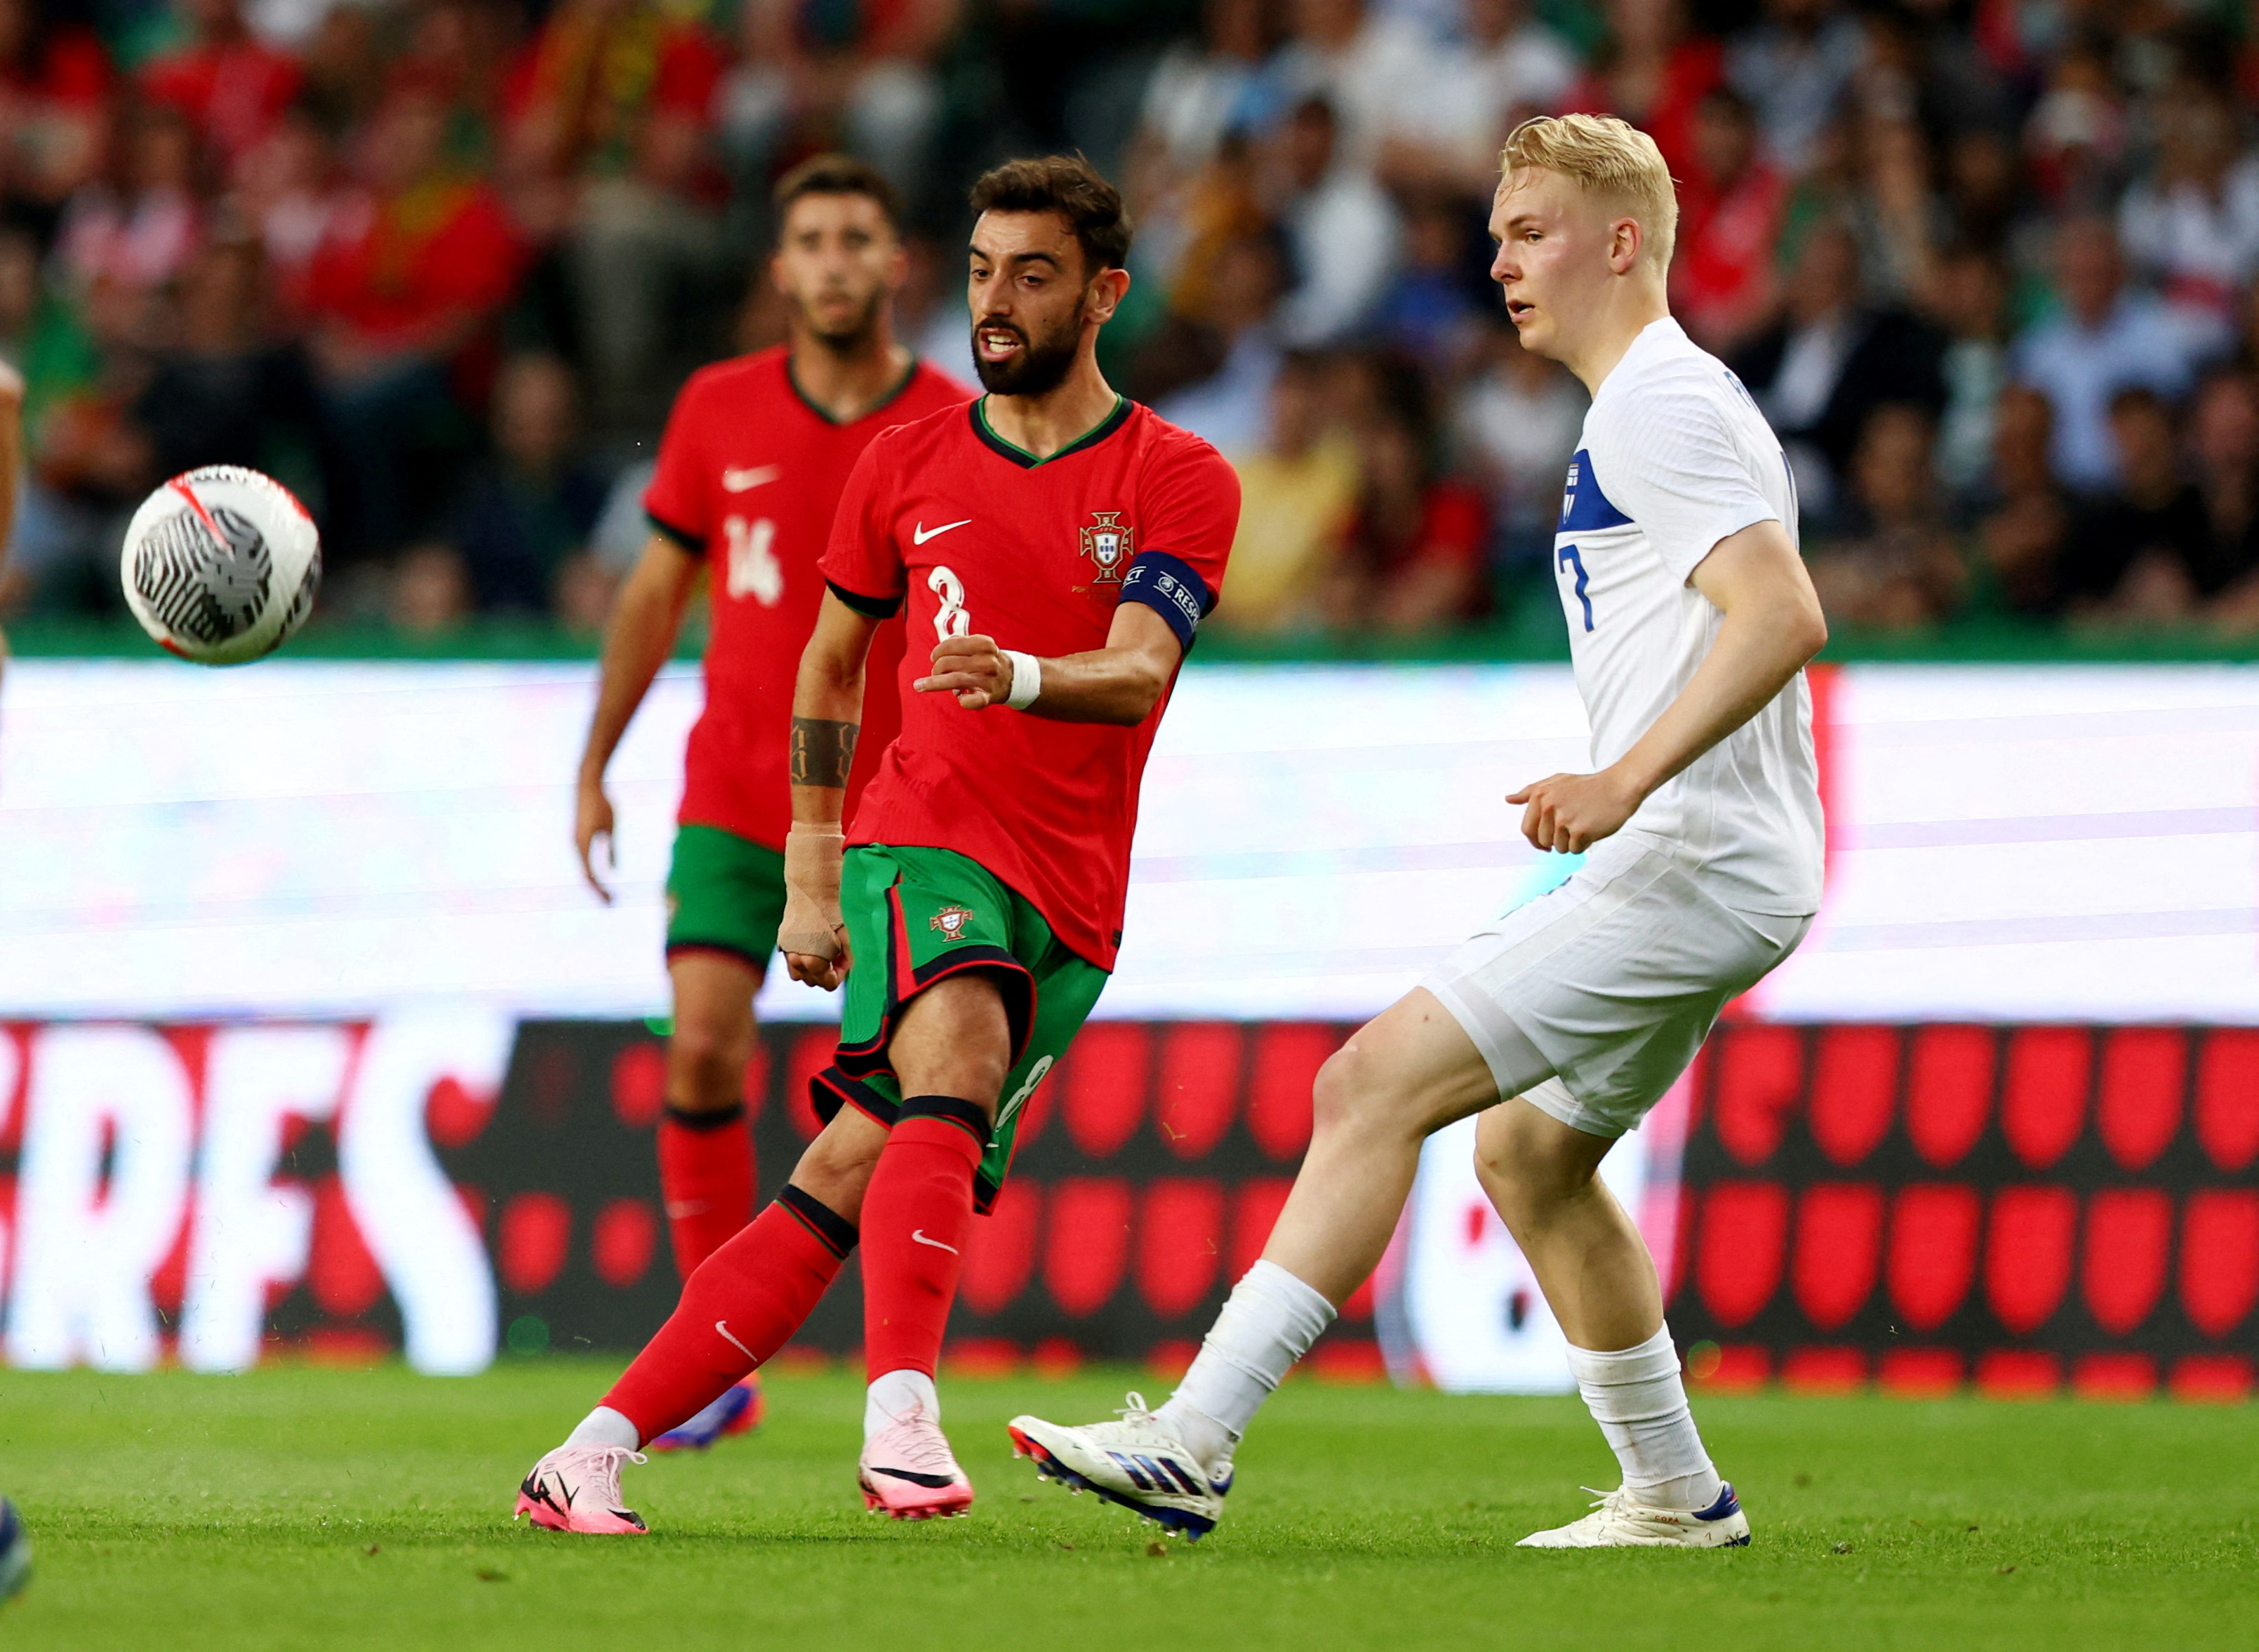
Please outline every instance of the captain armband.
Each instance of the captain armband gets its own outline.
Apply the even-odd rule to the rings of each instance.
[[[1199,625],[1214,607],[1214,598],[1204,580],[1187,562],[1165,552],[1148,551],[1139,554],[1124,576],[1120,601],[1141,602],[1160,615],[1177,637],[1181,650],[1189,650]]]

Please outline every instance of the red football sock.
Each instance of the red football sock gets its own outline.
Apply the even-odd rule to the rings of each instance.
[[[669,1106],[658,1126],[658,1145],[660,1185],[678,1274],[685,1279],[752,1219],[755,1192],[755,1155],[742,1103],[716,1113],[687,1113]]]
[[[955,1097],[908,1097],[877,1162],[866,1197],[864,1229],[866,1368],[870,1379],[902,1369],[934,1374],[973,1220],[973,1178],[987,1145],[987,1121],[975,1106]]]
[[[838,1272],[857,1236],[853,1228],[822,1203],[789,1184],[777,1200],[696,1269],[684,1287],[678,1307],[601,1402],[629,1418],[644,1442],[685,1421],[776,1352],[804,1321]]]

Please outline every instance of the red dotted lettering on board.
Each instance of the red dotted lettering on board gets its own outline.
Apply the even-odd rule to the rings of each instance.
[[[1772,1298],[1779,1284],[1788,1221],[1788,1196],[1785,1188],[1774,1183],[1728,1181],[1714,1185],[1704,1200],[1694,1275],[1701,1298],[1722,1325],[1736,1328],[1754,1317]]]
[[[1956,1185],[1914,1184],[1901,1189],[1892,1205],[1885,1276],[1891,1301],[1909,1328],[1923,1333],[1937,1329],[1962,1307],[1975,1277],[1981,1207],[1975,1188]]]
[[[571,1212],[565,1200],[553,1193],[535,1192],[517,1194],[505,1205],[499,1225],[499,1269],[503,1283],[514,1292],[529,1296],[546,1290],[562,1270],[569,1250]]]
[[[2162,1294],[2169,1274],[2173,1219],[2171,1202],[2163,1192],[2153,1189],[2120,1188],[2100,1191],[2090,1198],[2082,1246],[2082,1278],[2085,1302],[2097,1324],[2113,1335],[2125,1335],[2148,1319]]]
[[[381,1273],[353,1217],[339,1178],[333,1174],[324,1178],[315,1190],[307,1284],[317,1304],[331,1316],[350,1319],[363,1314],[374,1305],[385,1290]]]
[[[427,1094],[424,1112],[426,1132],[435,1144],[445,1149],[459,1149],[476,1139],[492,1118],[498,1093],[474,1093],[453,1076],[439,1078]]]
[[[1054,1081],[1061,1086],[1064,1121],[1077,1147],[1093,1157],[1108,1157],[1130,1139],[1144,1115],[1151,1056],[1150,1030],[1139,1023],[1115,1022],[1087,1026],[1064,1062],[1065,1074]]]
[[[2024,1164],[2035,1170],[2050,1167],[2075,1143],[2083,1128],[2092,1065],[2092,1036],[2085,1029],[2067,1027],[2027,1028],[2015,1034],[2010,1046],[2002,1104],[2002,1129],[2010,1146]]]
[[[2062,1301],[2071,1278],[2077,1210],[2076,1195],[2060,1186],[2016,1186],[1999,1190],[1992,1199],[1985,1249],[1986,1297],[2000,1322],[2014,1335],[2028,1335],[2048,1321]]]
[[[1795,1298],[1808,1321],[1820,1330],[1833,1330],[1850,1320],[1866,1302],[1876,1284],[1881,1261],[1884,1199],[1881,1188],[1871,1185],[1823,1184],[1808,1188],[1799,1200],[1792,1280]]]
[[[1163,1038],[1155,1126],[1172,1155],[1188,1161],[1205,1157],[1229,1130],[1242,1087],[1243,1029],[1232,1022],[1191,1022],[1171,1027]]]
[[[1122,1279],[1129,1256],[1132,1200],[1130,1183],[1118,1177],[1077,1177],[1058,1181],[1050,1195],[1044,1272],[1044,1283],[1057,1306],[1072,1317],[1087,1317],[1110,1300]]]
[[[659,1228],[658,1216],[648,1200],[622,1198],[609,1201],[599,1212],[591,1229],[591,1258],[598,1277],[615,1288],[627,1288],[640,1281],[649,1271],[656,1251]]]
[[[1961,1354],[1950,1349],[1913,1348],[1887,1349],[1878,1361],[1876,1376],[1878,1385],[1885,1392],[1899,1397],[1925,1398],[1950,1394],[1960,1386],[1964,1373]]]
[[[2259,1028],[2216,1030],[2206,1036],[2198,1069],[2196,1105],[2196,1130],[2198,1141],[2214,1164],[2229,1172],[2240,1171],[2259,1156]]]
[[[2179,1129],[2187,1070],[2187,1035],[2177,1029],[2134,1028],[2113,1031],[2105,1045],[2097,1105],[2097,1129],[2113,1160],[2128,1171],[2144,1170],[2163,1152]]]
[[[2190,1195],[2184,1214],[2180,1261],[2180,1299],[2191,1321],[2208,1337],[2226,1337],[2247,1319],[2259,1296],[2259,1193],[2243,1189],[2211,1189]]]
[[[1886,1136],[1892,1122],[1899,1082],[1899,1033],[1892,1027],[1853,1026],[1830,1029],[1822,1036],[1815,1063],[1808,1114],[1808,1127],[1823,1153],[1835,1164],[1848,1167],[1863,1161]]]
[[[1159,1178],[1146,1186],[1139,1225],[1136,1276],[1140,1295],[1158,1316],[1173,1320],[1196,1308],[1207,1299],[1222,1264],[1226,1200],[1222,1184],[1214,1178]]]
[[[1298,1159],[1308,1145],[1312,1127],[1312,1094],[1318,1071],[1343,1042],[1336,1029],[1318,1023],[1279,1023],[1260,1029],[1250,1078],[1246,1119],[1248,1129],[1260,1150],[1273,1161],[1288,1162]]]
[[[2113,1400],[2145,1399],[2154,1392],[2157,1384],[2156,1362],[2144,1353],[2121,1352],[2093,1352],[2080,1356],[2074,1364],[2071,1378],[2072,1391],[2083,1399]]]
[[[960,1296],[973,1313],[994,1314],[1017,1299],[1026,1288],[1034,1271],[1042,1190],[1034,1183],[1016,1178],[1007,1183],[986,1220],[974,1223],[959,1287]]]
[[[1228,1258],[1229,1283],[1235,1283],[1259,1258],[1293,1184],[1289,1178],[1253,1178],[1241,1183],[1235,1193]]]
[[[1908,1076],[1906,1113],[1907,1135],[1918,1155],[1931,1166],[1945,1169],[1963,1158],[1982,1136],[1991,1106],[1996,1055],[1996,1036],[1987,1029],[1965,1026],[1924,1027],[1915,1035]]]
[[[615,1115],[631,1130],[652,1128],[665,1108],[668,1064],[665,1047],[656,1040],[638,1039],[623,1047],[613,1058],[609,1078],[610,1101]]]
[[[1717,1060],[1714,1100],[1714,1130],[1729,1154],[1740,1164],[1755,1166],[1769,1159],[1780,1144],[1789,1117],[1801,1099],[1803,1078],[1802,1036],[1792,1027],[1745,1026],[1733,1029]]]

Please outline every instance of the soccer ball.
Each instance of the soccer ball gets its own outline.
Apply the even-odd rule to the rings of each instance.
[[[0,1602],[18,1592],[29,1580],[32,1563],[32,1548],[12,1502],[0,1497]]]
[[[137,510],[124,538],[121,578],[128,605],[146,631],[166,650],[198,664],[231,665],[262,658],[278,647],[300,626],[311,609],[321,573],[318,533],[311,518],[290,491],[261,472],[216,465],[177,475],[158,488]]]

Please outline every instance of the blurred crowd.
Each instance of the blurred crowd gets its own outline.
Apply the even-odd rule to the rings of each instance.
[[[201,463],[253,464],[298,488],[324,524],[331,612],[435,634],[476,613],[534,615],[593,630],[643,538],[638,497],[671,394],[699,363],[781,338],[784,317],[757,274],[773,177],[819,149],[848,148],[881,167],[909,200],[912,273],[898,324],[916,347],[971,378],[960,271],[966,183],[1006,154],[1080,148],[1122,182],[1139,224],[1130,297],[1102,342],[1115,382],[1217,443],[1242,471],[1245,516],[1219,626],[1253,635],[1433,634],[1550,602],[1551,527],[1587,397],[1560,369],[1521,352],[1486,281],[1486,216],[1502,135],[1531,113],[1612,110],[1654,134],[1681,187],[1673,303],[1690,332],[1732,365],[1784,437],[1798,482],[1811,566],[1837,626],[1906,630],[1972,616],[2259,632],[2259,9],[2191,0],[0,0],[0,354],[28,379],[29,473],[2,612],[103,613],[117,607],[115,549],[125,516],[155,481]]]

